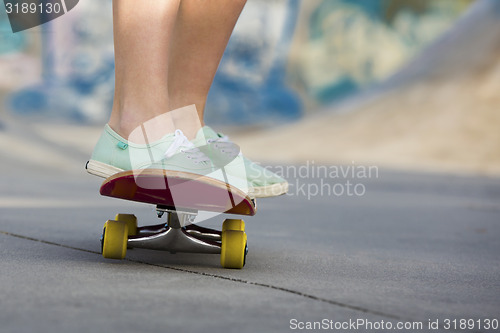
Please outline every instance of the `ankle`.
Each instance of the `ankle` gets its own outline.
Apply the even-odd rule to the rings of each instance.
[[[123,108],[119,109],[114,106],[108,125],[118,134],[128,141],[139,144],[151,143],[161,139],[166,135],[172,133],[177,129],[181,129],[188,139],[191,140],[195,138],[197,133],[203,126],[203,122],[194,104],[159,114],[151,112],[147,109],[141,110],[141,112],[136,111],[140,109]]]
[[[138,144],[145,144],[157,141],[164,137],[166,135],[175,131],[175,127],[168,113],[150,117],[145,119],[136,117],[134,113],[130,114],[124,113],[120,118],[111,118],[108,124],[114,131],[128,141]]]

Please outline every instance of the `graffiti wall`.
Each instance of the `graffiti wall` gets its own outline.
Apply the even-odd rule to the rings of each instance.
[[[210,92],[207,105],[207,121],[213,123],[261,125],[298,119],[319,106],[329,105],[387,78],[448,28],[467,7],[472,0],[306,0],[249,0],[235,29]],[[12,34],[5,12],[0,11],[0,89],[6,97],[4,103],[6,109],[17,114],[39,114],[97,123],[106,121],[111,109],[114,80],[111,0],[85,0],[65,15],[40,27]]]

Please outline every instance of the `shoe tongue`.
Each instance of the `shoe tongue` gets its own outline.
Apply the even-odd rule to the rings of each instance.
[[[191,148],[194,146],[186,137],[180,129],[177,129],[174,133],[174,139],[170,146],[168,148],[164,155],[167,158],[169,158],[176,154],[181,147],[186,147]]]
[[[208,139],[215,139],[219,138],[218,134],[212,128],[208,126],[204,126],[197,132],[195,140],[198,141],[204,142]]]

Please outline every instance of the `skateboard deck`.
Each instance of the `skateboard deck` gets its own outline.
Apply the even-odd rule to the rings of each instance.
[[[218,212],[232,214],[252,216],[256,214],[256,203],[247,194],[233,186],[212,178],[192,173],[159,169],[144,169],[142,170],[133,170],[120,172],[106,179],[99,190],[101,195],[162,206],[170,210],[194,210]]]

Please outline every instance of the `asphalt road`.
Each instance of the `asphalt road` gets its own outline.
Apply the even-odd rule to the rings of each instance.
[[[500,320],[500,182],[498,178],[408,173],[379,169],[377,177],[319,177],[310,174],[305,177],[295,177],[289,168],[289,180],[292,185],[291,195],[258,201],[258,215],[246,219],[249,249],[246,266],[241,270],[222,270],[218,255],[174,254],[136,249],[129,251],[124,261],[105,260],[100,254],[100,236],[103,223],[119,212],[137,214],[140,225],[159,223],[151,206],[102,197],[97,193],[101,179],[86,174],[83,169],[86,155],[63,147],[49,146],[42,140],[29,140],[21,144],[13,140],[0,146],[0,332],[262,332],[288,332],[319,322],[323,328],[380,331],[446,331],[460,325],[460,319],[474,319],[474,331],[484,331],[489,320]],[[43,151],[53,152],[69,165],[43,163]],[[15,138],[20,133],[6,125],[0,131],[2,137]],[[204,222],[203,226],[219,228],[224,217],[220,216]],[[346,180],[357,186],[358,195],[347,195]],[[413,329],[395,330],[402,323]],[[438,330],[429,330],[429,322],[437,326]]]

